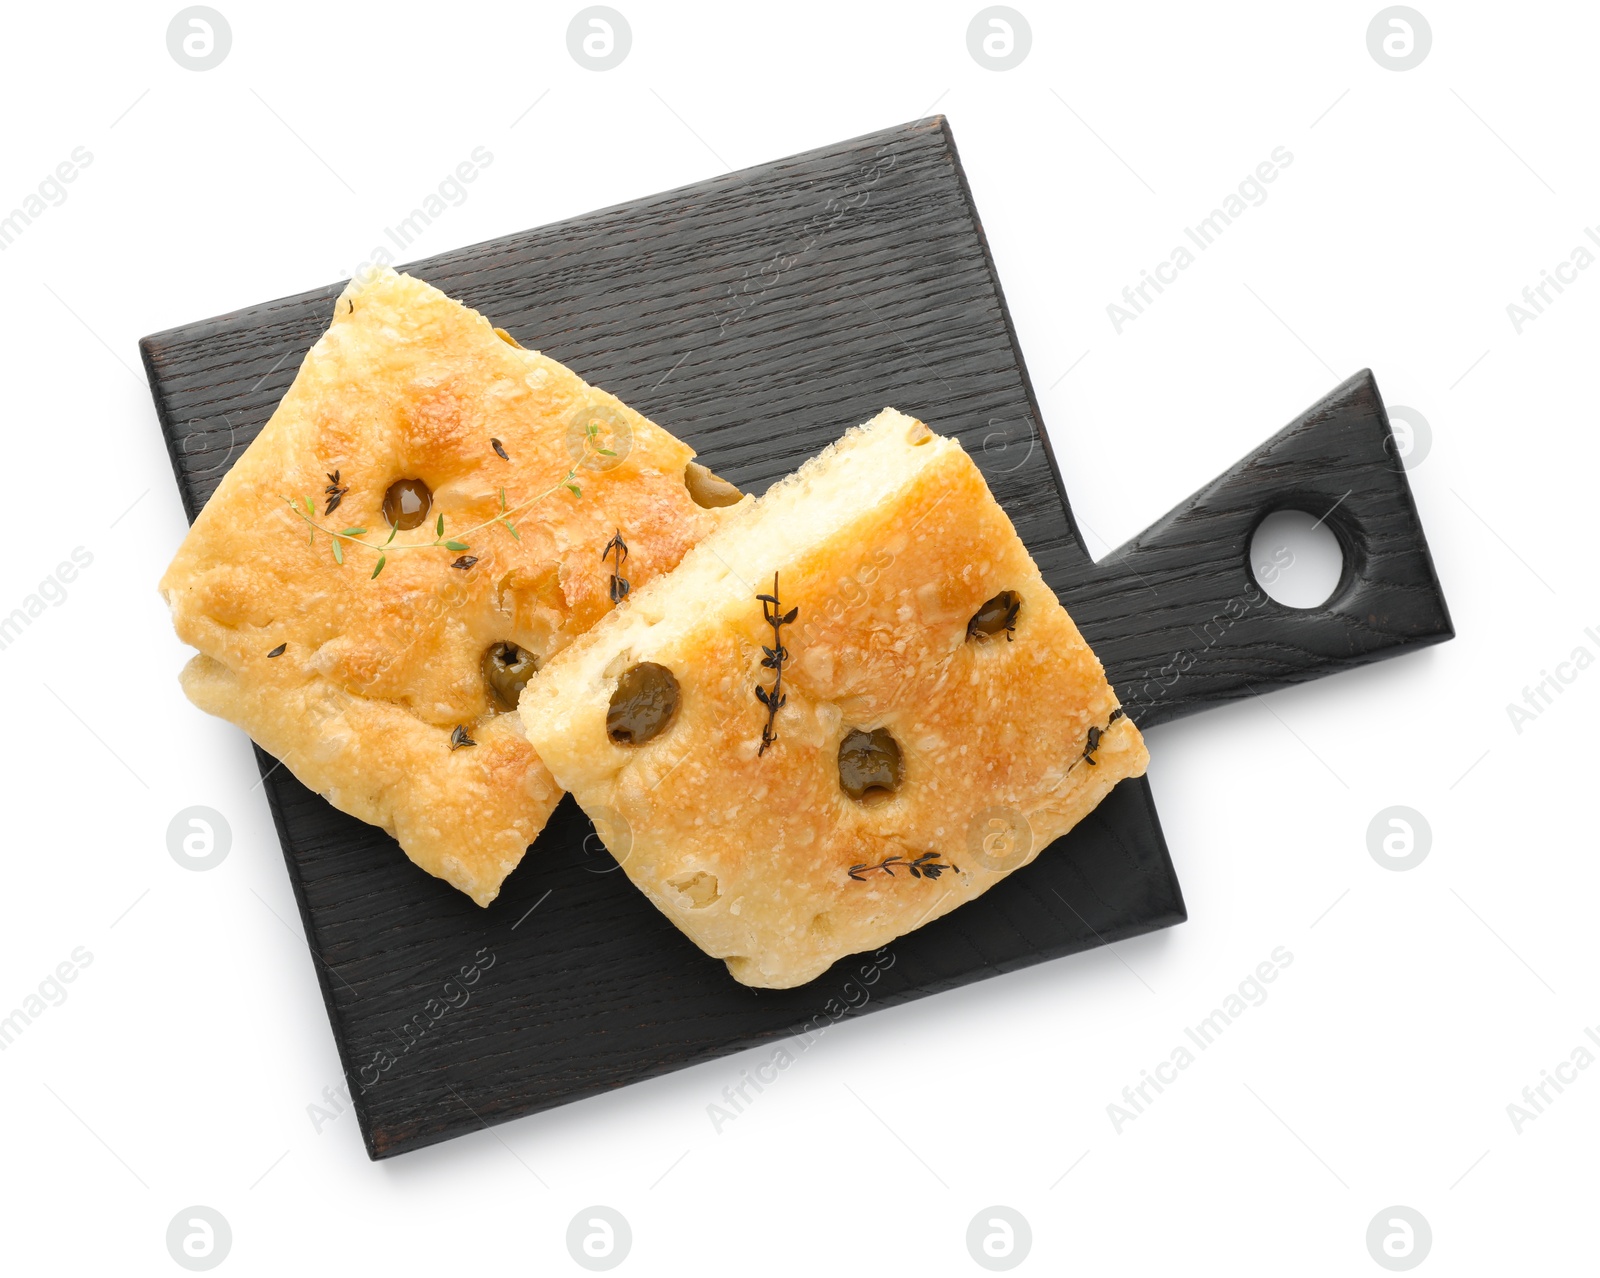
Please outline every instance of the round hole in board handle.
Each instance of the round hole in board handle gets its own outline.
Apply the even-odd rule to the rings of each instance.
[[[1336,590],[1344,573],[1344,552],[1325,515],[1319,517],[1299,509],[1280,509],[1266,516],[1252,536],[1248,560],[1252,576],[1272,600],[1284,606],[1299,609],[1314,609],[1326,603]]]

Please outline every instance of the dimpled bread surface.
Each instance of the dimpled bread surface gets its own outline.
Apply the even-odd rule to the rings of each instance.
[[[550,358],[502,339],[487,319],[417,279],[383,269],[351,283],[272,418],[230,469],[190,530],[160,583],[180,639],[199,650],[181,676],[193,703],[237,724],[303,782],[340,809],[389,832],[413,862],[487,906],[544,825],[561,793],[511,713],[495,714],[481,663],[490,645],[509,641],[546,661],[613,608],[604,544],[620,529],[628,547],[625,576],[638,587],[673,566],[730,511],[705,510],[691,501],[683,476],[694,450]],[[422,479],[433,492],[422,526],[394,534],[382,508],[386,491],[400,479]],[[439,515],[467,552],[432,546]],[[368,532],[341,544],[343,564],[333,557],[333,533],[352,527]],[[333,474],[347,491],[326,514]]]
[[[770,490],[535,674],[521,695],[522,725],[561,786],[574,794],[633,883],[706,953],[725,960],[734,978],[748,985],[784,989],[813,979],[844,955],[877,948],[973,899],[1031,860],[1096,806],[1121,778],[1142,774],[1149,759],[1140,734],[1120,710],[1100,664],[1055,597],[961,445],[888,408]],[[608,705],[623,673],[641,661],[664,665],[679,682],[679,706],[667,727],[644,745],[617,744],[607,734]],[[882,728],[902,751],[901,781],[894,793],[854,799],[841,787],[839,747],[848,732]],[[769,709],[754,693],[776,677],[763,660],[775,641],[757,594],[773,592],[776,572],[780,615],[799,612],[782,630],[784,703],[772,720],[776,741],[760,751]],[[972,637],[968,620],[1003,590],[1021,597],[1012,632]]]

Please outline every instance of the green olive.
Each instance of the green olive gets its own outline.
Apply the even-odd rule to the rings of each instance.
[[[612,741],[624,745],[641,745],[653,739],[666,729],[674,719],[680,703],[679,685],[673,673],[660,664],[645,662],[633,666],[622,675],[610,700],[607,721],[607,733]]]
[[[896,791],[900,785],[903,769],[901,752],[898,744],[886,728],[878,728],[869,732],[861,729],[852,729],[841,742],[838,753],[838,761],[841,787],[850,797],[859,801],[888,796]]]
[[[969,621],[967,628],[968,639],[985,639],[1004,632],[1009,637],[1016,624],[1021,602],[1020,596],[1016,591],[1004,590],[987,600]]]
[[[482,661],[483,674],[493,702],[503,711],[516,710],[524,686],[539,667],[540,663],[537,657],[513,643],[508,641],[494,643],[485,651]]]
[[[684,480],[691,499],[701,508],[717,508],[731,506],[740,502],[745,494],[732,484],[716,475],[703,465],[690,460],[685,468]]]
[[[431,506],[432,492],[426,483],[419,479],[400,479],[391,484],[385,494],[382,505],[383,514],[390,524],[400,530],[414,529],[424,522]]]

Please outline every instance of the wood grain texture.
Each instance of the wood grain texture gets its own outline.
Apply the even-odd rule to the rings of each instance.
[[[1376,384],[1370,370],[1362,370],[1160,521],[1078,577],[1062,598],[1103,662],[1129,713],[1142,728],[1213,705],[1313,678],[1453,637],[1453,627]],[[1344,554],[1344,572],[1329,601],[1314,609],[1293,609],[1271,601],[1253,578],[1248,559],[1251,539],[1264,516],[1285,507],[1310,512],[1332,529]]]
[[[1258,687],[1304,679],[1448,633],[1405,481],[1386,453],[1375,476],[1369,444],[1387,429],[1371,379],[1342,391],[1104,564],[1093,564],[1075,528],[947,124],[936,117],[408,266],[692,443],[710,467],[758,493],[850,427],[892,404],[963,440],[1049,580],[1097,648],[1124,697],[1234,595],[1244,563],[1239,531],[1295,493],[1317,496],[1359,478],[1362,496],[1338,527],[1364,555],[1331,615],[1296,615],[1232,626],[1141,712],[1147,723]],[[1145,780],[1125,782],[1078,828],[976,902],[870,956],[852,957],[796,991],[748,990],[700,953],[624,879],[569,798],[487,911],[413,867],[385,834],[336,811],[259,751],[257,755],[369,1155],[380,1158],[792,1034],[805,1044],[835,1021],[1182,921],[1185,907]],[[282,398],[304,354],[325,328],[340,284],[145,338],[141,351],[190,519]],[[1422,617],[1430,589],[1438,621]]]

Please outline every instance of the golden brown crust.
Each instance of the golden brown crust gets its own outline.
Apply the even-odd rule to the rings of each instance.
[[[601,547],[620,528],[629,548],[623,574],[636,588],[672,566],[725,515],[695,506],[682,478],[694,450],[553,360],[501,341],[486,319],[416,279],[382,270],[350,285],[276,412],[203,509],[161,582],[180,638],[201,651],[185,673],[184,688],[200,707],[238,723],[305,782],[344,810],[391,831],[414,862],[487,905],[561,795],[511,716],[493,718],[480,663],[488,645],[508,640],[547,660],[610,609],[611,562],[601,560]],[[421,527],[396,533],[380,575],[370,579],[379,551],[345,541],[341,566],[331,554],[333,540],[285,503],[313,499],[314,522],[331,531],[364,526],[362,541],[381,544],[391,531],[381,505],[391,482],[419,478],[432,489],[432,505]],[[442,513],[446,536],[467,542],[468,552],[428,547]],[[460,724],[478,744],[451,750],[451,733]],[[520,540],[497,522],[503,496]],[[325,515],[333,473],[346,491]],[[575,463],[579,496],[561,485]],[[454,569],[464,552],[478,562]]]
[[[1072,827],[1122,778],[1143,773],[1148,757],[1137,729],[1124,716],[1096,658],[1047,585],[966,453],[907,417],[887,409],[774,489],[565,651],[530,683],[521,698],[524,728],[558,780],[589,812],[631,879],[685,932],[745,984],[784,988],[811,980],[844,954],[873,949],[971,900]],[[606,708],[620,672],[640,661],[660,662],[679,679],[683,703],[670,729],[645,746],[616,746],[605,735]],[[837,749],[849,729],[887,728],[903,752],[903,781],[894,796],[866,805],[841,791]],[[785,704],[775,716],[776,743],[759,752],[767,710],[753,693],[775,681],[761,661],[774,639],[755,594],[769,591],[776,571],[782,612],[798,606],[796,621],[783,629]],[[967,623],[986,601],[1005,589],[1021,596],[1013,635],[970,640]],[[951,870],[913,876],[905,863],[930,853]],[[1092,764],[1083,757],[1093,729],[1099,734]]]

